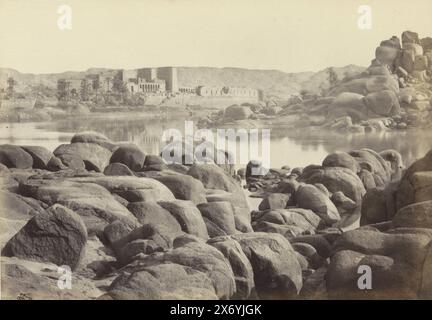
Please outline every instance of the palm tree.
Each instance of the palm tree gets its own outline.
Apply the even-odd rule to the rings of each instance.
[[[14,95],[14,88],[17,83],[13,77],[8,77],[7,82],[8,85],[7,90],[7,96],[8,98],[12,98]]]

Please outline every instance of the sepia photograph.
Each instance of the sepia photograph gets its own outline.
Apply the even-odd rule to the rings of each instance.
[[[265,300],[432,300],[432,2],[428,0],[87,0],[0,0],[0,300],[106,300],[176,300],[163,308],[163,314],[191,319],[217,316],[266,317]],[[213,300],[211,306],[199,304],[201,300]]]

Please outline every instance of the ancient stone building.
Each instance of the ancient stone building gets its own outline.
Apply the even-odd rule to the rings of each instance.
[[[254,98],[258,99],[260,95],[258,90],[250,88],[236,87],[230,87],[226,86],[222,87],[208,86],[199,86],[197,89],[197,94],[201,96],[216,97],[220,96],[223,97],[247,97]]]
[[[137,70],[137,77],[140,78],[150,81],[157,79],[157,69],[155,68],[142,68]]]
[[[185,94],[197,94],[197,88],[195,87],[179,87],[178,90],[180,93]]]
[[[129,70],[119,70],[116,75],[110,74],[90,74],[81,79],[60,79],[66,81],[68,93],[79,94],[84,79],[90,84],[92,91],[96,88],[101,92],[107,92],[113,90],[113,84],[119,80],[123,83],[127,91],[132,94],[139,93],[152,93],[156,94],[169,93],[173,93],[181,95],[195,95],[204,97],[247,98],[245,99],[262,100],[262,94],[259,90],[251,88],[226,86],[209,86],[203,85],[195,87],[181,85],[178,80],[178,70],[174,67],[162,67],[158,68],[144,68]],[[95,82],[99,85],[94,86]]]
[[[163,80],[165,80],[166,84],[166,90],[169,91],[174,92],[178,92],[178,88],[177,69],[174,67],[163,67],[161,68],[157,68],[157,78]]]
[[[163,92],[167,91],[172,92],[179,92],[177,74],[177,69],[173,67],[164,67],[162,68],[142,68],[135,70],[122,70],[122,79],[126,85],[129,92],[134,93],[141,92],[146,93],[155,92]]]
[[[164,92],[166,91],[165,82],[165,81],[157,79],[156,79],[149,81],[145,80],[147,79],[139,78],[130,78],[126,83],[126,87],[129,92],[134,93],[155,93]]]

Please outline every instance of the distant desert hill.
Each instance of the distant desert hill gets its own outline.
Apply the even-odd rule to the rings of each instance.
[[[254,70],[238,68],[220,68],[198,67],[182,67],[178,69],[179,83],[186,86],[196,86],[201,84],[205,84],[215,86],[236,86],[249,87],[263,90],[268,96],[285,97],[293,94],[297,94],[304,89],[318,92],[321,87],[328,87],[328,76],[327,69],[317,72],[286,73],[278,70]],[[349,65],[341,68],[333,68],[339,79],[342,80],[346,75],[350,75],[362,72],[366,68],[353,65]]]

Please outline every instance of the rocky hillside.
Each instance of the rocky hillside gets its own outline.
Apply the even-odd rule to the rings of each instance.
[[[22,73],[14,69],[8,68],[0,68],[0,88],[6,87],[6,82],[8,77],[13,77],[17,82],[16,88],[18,92],[27,93],[32,91],[32,88],[43,86],[53,89],[57,89],[57,80],[62,78],[71,79],[79,79],[84,77],[85,75],[90,74],[99,73],[103,75],[110,76],[115,76],[116,70],[107,69],[103,68],[92,68],[82,72],[76,71],[70,71],[59,73],[44,74],[40,74]]]
[[[304,103],[305,109],[309,108],[313,114],[320,114],[334,121],[326,123],[337,130],[362,131],[362,126],[404,129],[408,126],[428,125],[432,116],[432,108],[431,104],[432,94],[432,38],[428,37],[420,39],[418,34],[410,31],[405,31],[402,35],[401,40],[395,36],[381,42],[375,52],[375,58],[364,72],[350,78],[348,77],[331,88],[325,98]],[[368,121],[372,119],[379,119],[383,119],[381,123]]]
[[[331,85],[323,88],[319,94],[311,92],[290,98],[287,103],[275,103],[268,100],[266,104],[237,106],[237,114],[235,118],[227,117],[223,112],[211,115],[203,125],[223,125],[226,121],[239,120],[252,120],[251,126],[264,123],[271,126],[279,123],[288,126],[311,126],[343,132],[359,133],[392,129],[402,130],[411,127],[430,127],[432,116],[432,38],[428,37],[420,39],[417,33],[407,31],[402,34],[401,40],[395,36],[381,42],[375,53],[375,57],[367,69],[359,73],[352,73],[341,79],[333,69],[327,70],[327,78]],[[323,83],[324,74],[318,73],[311,76],[303,87],[316,83]]]
[[[204,84],[214,86],[238,86],[255,88],[263,90],[268,97],[281,98],[287,99],[292,95],[298,95],[303,90],[308,90],[315,93],[319,93],[330,85],[329,82],[328,69],[322,70],[317,72],[287,73],[276,70],[252,70],[237,68],[215,68],[197,67],[193,68],[185,67],[178,68],[179,78],[179,83],[189,86],[195,86]],[[339,68],[332,68],[338,78],[341,80],[348,76],[352,76],[364,71],[363,67],[352,65]]]

